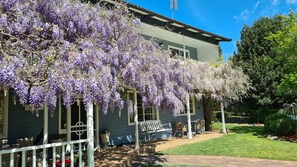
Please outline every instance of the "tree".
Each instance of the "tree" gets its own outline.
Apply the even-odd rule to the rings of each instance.
[[[288,69],[286,73],[284,75],[279,86],[278,87],[278,92],[282,95],[293,96],[293,98],[296,98],[297,88],[297,59],[296,55],[297,51],[297,20],[296,15],[297,14],[292,11],[287,15],[281,15],[282,20],[283,30],[279,31],[276,32],[270,35],[267,39],[273,41],[277,43],[277,45],[274,49],[277,54],[281,57],[285,57],[287,60],[285,65],[284,66]]]
[[[213,110],[214,105],[214,100],[218,101],[225,105],[226,104],[235,101],[240,100],[243,96],[247,94],[248,90],[252,88],[250,84],[249,77],[245,74],[243,72],[241,68],[233,66],[231,62],[217,64],[214,66],[208,63],[204,63],[191,60],[186,60],[184,64],[188,67],[192,77],[192,88],[191,92],[199,99],[202,99],[204,115],[206,130],[211,130],[211,121]],[[199,73],[196,72],[199,71]]]
[[[237,67],[234,67],[231,62],[227,62],[216,68],[214,74],[214,82],[216,90],[215,92],[216,98],[219,102],[220,101],[222,120],[223,127],[222,128],[224,133],[226,133],[225,121],[224,112],[224,107],[229,104],[228,103],[240,100],[242,97],[246,95],[248,91],[252,88],[250,84],[249,77],[245,74],[244,73],[241,68]]]
[[[85,104],[97,104],[101,106],[101,112],[106,113],[110,110],[122,110],[124,101],[121,95],[124,89],[133,89],[139,92],[145,105],[153,105],[157,108],[164,108],[176,114],[183,110],[184,104],[189,93],[195,94],[199,98],[204,94],[216,94],[223,82],[216,83],[215,70],[208,64],[190,60],[171,59],[169,51],[164,51],[153,41],[145,40],[139,33],[140,20],[130,15],[125,6],[120,4],[115,7],[111,7],[107,9],[103,6],[80,3],[68,0],[61,1],[57,0],[40,1],[2,0],[0,4],[0,89],[13,89],[18,97],[21,104],[30,104],[33,110],[46,104],[53,111],[56,107],[58,95],[62,97],[64,105],[69,107],[74,99],[82,97]]]
[[[249,91],[249,96],[243,102],[251,109],[256,109],[268,107],[269,108],[279,108],[283,102],[286,97],[277,94],[277,87],[280,83],[286,70],[284,67],[287,61],[285,57],[278,56],[274,48],[278,45],[275,41],[265,39],[272,33],[278,32],[283,29],[282,19],[279,15],[271,18],[264,17],[254,22],[252,26],[245,25],[241,31],[241,39],[237,42],[238,54],[232,57],[232,61],[233,61],[235,65],[241,67],[243,70],[249,77],[251,79],[252,85],[255,89]]]

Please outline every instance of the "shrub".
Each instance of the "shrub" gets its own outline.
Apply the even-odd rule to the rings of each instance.
[[[265,119],[270,115],[274,114],[278,112],[278,110],[272,109],[260,109],[258,110],[253,110],[249,112],[250,115],[250,119],[251,123],[264,123]]]
[[[216,113],[216,118],[220,120],[222,119],[222,115],[220,110],[219,112]],[[226,119],[230,117],[231,117],[232,113],[228,112],[224,112],[225,119]]]
[[[276,130],[281,122],[282,119],[287,118],[288,118],[288,116],[284,114],[276,113],[274,114],[270,114],[272,115],[267,116],[264,122],[264,130],[268,133],[275,134],[276,136]]]
[[[272,114],[268,116],[265,120],[264,126],[264,130],[268,133],[275,135],[282,136],[287,136],[292,135],[297,133],[297,121],[292,119],[285,114],[277,113],[276,114]]]
[[[276,130],[276,134],[279,135],[284,136],[288,136],[292,135],[296,133],[296,121],[291,119],[292,118],[286,117],[288,118],[281,119],[280,123]]]

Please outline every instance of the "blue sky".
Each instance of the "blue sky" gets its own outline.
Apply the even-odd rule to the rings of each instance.
[[[232,38],[232,42],[222,42],[221,45],[223,51],[223,55],[225,60],[235,51],[237,51],[236,47],[236,43],[240,38],[240,32],[244,24],[252,25],[254,21],[258,19],[262,16],[273,16],[276,14],[287,14],[290,9],[297,11],[297,0],[178,0],[178,9],[174,11],[174,19],[204,30],[220,35],[230,38]],[[126,1],[171,18],[172,16],[172,11],[170,8],[170,0],[126,0]]]

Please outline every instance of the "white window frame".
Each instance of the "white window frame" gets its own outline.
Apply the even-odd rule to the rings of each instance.
[[[159,110],[155,109],[155,107],[153,106],[151,106],[154,114],[155,111],[156,113],[156,118],[157,116],[156,120],[159,120]],[[135,125],[134,118],[134,114],[133,117],[133,123],[130,122],[130,119],[131,115],[130,117],[129,112],[127,117],[128,119],[128,125],[130,126]],[[129,103],[130,95],[131,94],[135,92],[131,90],[128,90],[127,93],[127,99],[128,103],[127,104]],[[144,110],[145,112],[143,105],[142,108],[142,114],[145,118],[145,115]],[[144,117],[143,120],[145,119]]]
[[[195,100],[194,96],[191,96],[190,99],[192,102],[193,113],[190,113],[190,115],[195,115],[196,111],[195,113],[196,109],[195,111]],[[186,116],[187,115],[187,111],[184,111],[184,113],[181,113],[177,115],[179,116]],[[185,103],[184,105],[186,105]],[[185,108],[183,109],[185,110]],[[191,109],[191,106],[190,107]]]
[[[9,92],[7,89],[6,97],[4,94],[3,103],[4,107],[3,120],[3,134],[0,134],[0,137],[1,139],[9,137],[8,136],[8,102],[9,96]],[[0,90],[1,91],[6,91],[4,90]]]
[[[182,57],[181,55],[181,52],[184,52],[184,49],[182,48],[176,47],[169,45],[168,48],[169,51],[172,51],[169,49],[174,49],[179,51],[179,55],[178,56]],[[191,58],[190,53],[191,52],[187,49],[185,49],[185,51],[186,53],[183,57],[184,59],[190,59]],[[186,54],[189,54],[188,55],[188,57],[186,57]]]

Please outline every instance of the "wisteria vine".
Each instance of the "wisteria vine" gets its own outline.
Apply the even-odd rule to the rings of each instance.
[[[145,106],[152,105],[158,108],[162,107],[169,109],[175,114],[183,110],[183,102],[188,92],[199,94],[207,91],[218,92],[218,88],[213,85],[217,72],[208,64],[195,61],[184,61],[170,58],[169,52],[164,51],[154,42],[143,38],[139,33],[140,20],[131,16],[124,4],[108,9],[101,5],[95,5],[80,3],[69,0],[1,0],[0,6],[0,89],[14,89],[21,104],[29,103],[33,109],[38,108],[46,103],[51,109],[55,109],[58,96],[62,96],[64,105],[70,106],[74,98],[83,98],[85,104],[90,103],[99,104],[104,114],[115,108],[122,109],[124,104],[122,93],[124,89],[129,88],[136,90],[141,94]],[[244,91],[235,94],[244,93]]]

